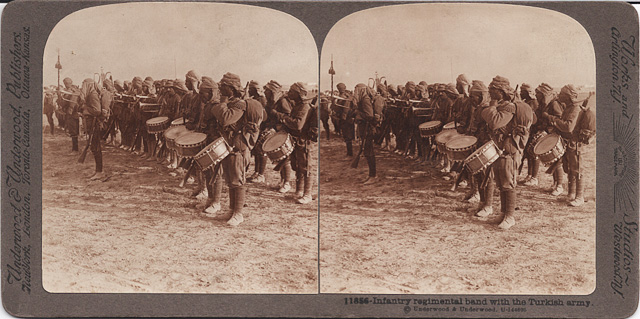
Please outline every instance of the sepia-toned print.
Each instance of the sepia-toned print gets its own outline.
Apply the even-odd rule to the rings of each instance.
[[[282,12],[248,5],[212,3],[131,3],[93,7],[75,12],[59,22],[50,35],[44,52],[43,167],[42,255],[43,285],[48,292],[66,293],[317,293],[317,239],[316,164],[318,52],[311,34],[302,22]]]
[[[321,152],[320,252],[321,293],[455,294],[532,294],[536,295],[589,294],[595,289],[596,162],[595,143],[595,53],[590,37],[579,23],[566,15],[549,10],[524,6],[467,3],[463,4],[412,4],[375,8],[351,14],[335,24],[325,40],[321,54]]]

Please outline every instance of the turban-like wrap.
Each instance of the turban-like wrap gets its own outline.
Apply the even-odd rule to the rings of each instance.
[[[259,87],[260,87],[258,82],[254,80],[251,80],[249,83],[249,88],[252,88],[259,89]]]
[[[481,81],[477,80],[473,80],[472,83],[472,85],[470,89],[470,92],[488,92],[488,89],[485,84]]]
[[[134,77],[131,83],[132,88],[134,89],[138,89],[142,87],[142,82],[143,82],[141,78],[139,77]]]
[[[264,89],[272,91],[274,93],[280,92],[282,87],[277,81],[272,80],[265,84]]]
[[[469,85],[470,83],[469,79],[468,78],[465,74],[460,74],[456,79],[456,83],[462,85]]]
[[[69,86],[73,84],[72,80],[68,77],[67,77],[63,79],[63,83],[67,86]]]
[[[87,100],[87,96],[93,91],[99,92],[98,91],[97,85],[93,79],[89,78],[87,78],[82,82],[81,95],[81,100],[85,101]]]
[[[354,98],[356,103],[360,103],[366,96],[372,97],[375,94],[371,88],[366,85],[362,83],[360,83],[355,86],[354,91]]]
[[[184,81],[179,79],[177,79],[173,81],[173,88],[177,90],[179,90],[183,92],[187,92],[188,90],[188,88],[186,86]],[[168,80],[168,82],[170,81],[172,80]]]
[[[106,90],[110,92],[114,92],[114,86],[111,80],[107,78],[104,79],[103,85]]]
[[[122,92],[124,89],[122,82],[123,81],[117,80],[114,81],[114,85],[115,89],[119,92]]]
[[[151,76],[147,76],[144,81],[147,82],[151,82],[152,85],[154,82],[153,78]]]
[[[223,75],[223,77],[220,82],[220,85],[225,85],[233,87],[238,92],[243,92],[244,89],[243,89],[240,78],[238,75],[227,72],[227,73]]]
[[[423,98],[428,96],[428,92],[426,83],[425,85],[420,84],[416,86],[416,92],[420,92],[420,93]]]
[[[387,87],[388,92],[394,96],[398,94],[397,90],[395,85],[391,84],[390,83]]]
[[[153,80],[145,80],[142,85],[143,87],[147,87],[149,94],[155,94],[155,88],[153,84]]]
[[[446,85],[445,92],[452,94],[456,96],[460,95],[459,94],[458,90],[457,90],[455,85],[452,83],[450,83]]]
[[[193,70],[191,70],[187,72],[186,77],[189,80],[193,82],[199,82],[201,77]]]
[[[292,84],[290,88],[290,90],[292,90],[298,92],[298,93],[302,99],[306,99],[310,91],[309,89],[304,83],[300,82],[295,82],[297,83]]]
[[[428,86],[427,82],[425,81],[420,81],[418,85],[420,85],[426,87]]]
[[[525,83],[524,82],[521,86],[521,92],[524,91],[528,92],[530,98],[534,98],[535,96],[534,90],[533,89],[529,84]]]
[[[200,90],[207,89],[219,90],[217,89],[219,88],[217,84],[212,78],[205,76],[202,77],[202,82],[200,86]]]
[[[546,83],[542,83],[534,90],[537,92],[539,92],[543,94],[544,95],[546,95],[553,92],[553,88],[548,84]]]
[[[410,81],[405,84],[405,89],[408,91],[414,91],[416,87],[415,83],[412,81]]]
[[[578,92],[576,88],[572,84],[568,84],[568,85],[563,86],[560,92],[560,94],[565,94],[569,96],[571,100],[571,102],[575,103],[578,102]]]
[[[440,83],[438,84],[437,85],[437,89],[435,90],[440,91],[445,91],[446,89],[446,85],[441,83]]]
[[[337,85],[337,89],[340,90],[340,89],[345,90],[346,90],[346,85],[343,83],[338,83]]]
[[[173,87],[174,85],[174,84],[173,80],[164,80],[164,82],[163,86],[166,87]]]
[[[489,89],[496,89],[500,90],[505,93],[508,97],[509,99],[513,97],[514,91],[510,86],[509,80],[506,78],[498,75],[492,79],[492,81],[489,86]]]
[[[130,89],[132,85],[131,82],[130,82],[126,80],[124,81],[123,82],[123,88],[124,90],[128,90]]]

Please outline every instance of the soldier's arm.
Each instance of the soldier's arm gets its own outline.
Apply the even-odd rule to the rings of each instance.
[[[284,123],[288,128],[298,131],[302,130],[307,118],[311,106],[307,103],[303,103],[303,104],[296,112],[292,112],[289,116],[284,114],[278,117],[280,121]]]
[[[501,108],[499,111],[498,107],[487,107],[482,111],[481,116],[484,121],[488,124],[490,130],[498,129],[507,125],[511,120],[513,116],[513,112],[508,108]],[[515,106],[512,107],[515,108]]]
[[[213,107],[212,112],[214,116],[220,124],[220,125],[225,126],[230,125],[237,122],[243,115],[246,109],[246,105],[244,101],[240,100],[231,104],[224,103],[220,103]]]
[[[553,120],[554,126],[563,132],[572,132],[577,124],[577,119],[581,108],[572,106],[568,111],[566,119],[554,117]]]
[[[290,114],[292,111],[292,107],[288,100],[285,98],[283,98],[278,101],[278,105],[275,109],[277,112],[286,114]]]

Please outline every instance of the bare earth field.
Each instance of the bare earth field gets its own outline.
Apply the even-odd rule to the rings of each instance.
[[[43,286],[49,292],[155,293],[316,293],[318,280],[317,201],[305,206],[295,203],[292,194],[280,194],[274,188],[280,178],[269,163],[267,169],[267,184],[250,184],[245,211],[251,214],[235,229],[200,214],[205,202],[189,196],[195,185],[178,188],[181,176],[170,176],[170,170],[154,161],[146,161],[126,151],[110,147],[103,147],[105,170],[110,177],[104,182],[86,180],[94,171],[94,161],[90,151],[84,164],[76,163],[78,156],[69,154],[71,146],[70,138],[58,130],[53,138],[45,128],[43,143]],[[223,190],[223,210],[229,210],[226,185]],[[315,166],[317,162],[317,151],[312,154]],[[85,141],[80,140],[80,149],[84,147]]]
[[[392,153],[376,150],[379,182],[372,185],[361,185],[367,175],[367,163],[363,157],[357,170],[350,168],[344,143],[339,136],[327,143],[323,132],[321,142],[321,171],[320,234],[321,293],[454,294],[590,294],[595,287],[595,225],[596,219],[595,190],[595,141],[585,151],[586,204],[578,208],[569,207],[565,195],[555,199],[546,190],[552,185],[552,176],[544,173],[545,167],[541,166],[539,176],[540,184],[536,187],[518,187],[518,207],[515,226],[506,231],[499,230],[496,225],[501,221],[499,193],[497,186],[494,201],[494,214],[482,220],[466,210],[473,205],[462,201],[467,188],[459,188],[455,193],[450,190],[453,181],[443,181],[441,173],[430,167],[410,161]],[[521,178],[526,177],[526,163]]]

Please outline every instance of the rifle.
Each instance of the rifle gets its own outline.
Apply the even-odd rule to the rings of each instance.
[[[366,123],[365,132],[366,132],[365,136],[362,140],[360,149],[357,155],[356,155],[351,163],[351,168],[357,168],[359,163],[360,157],[362,154],[364,150],[364,145],[366,141],[370,134],[370,125],[368,121]]]
[[[94,117],[92,127],[92,131],[85,147],[78,160],[78,163],[84,163],[89,147],[90,147],[97,130],[97,117]]]

